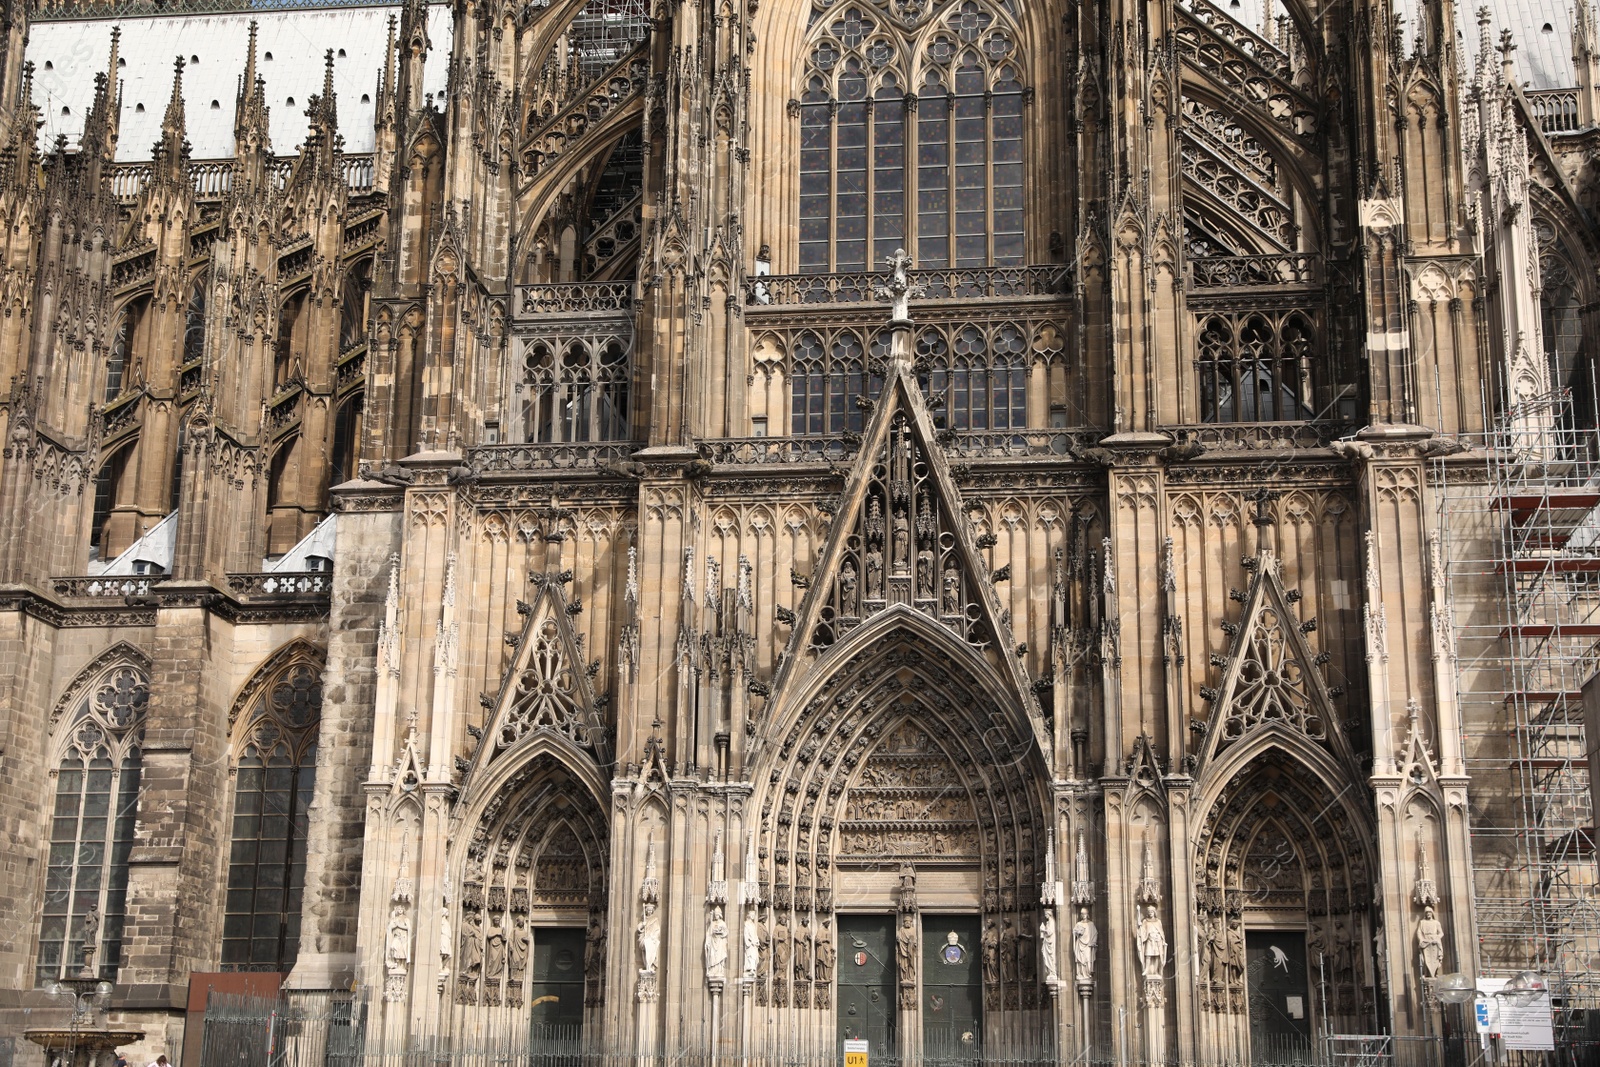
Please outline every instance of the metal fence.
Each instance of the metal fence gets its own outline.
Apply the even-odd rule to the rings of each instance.
[[[586,1032],[574,1026],[529,1026],[526,1019],[500,1018],[490,1030],[402,1037],[384,1033],[380,1013],[362,997],[349,994],[282,994],[274,999],[213,993],[207,1003],[199,1064],[183,1067],[824,1067],[842,1063],[842,1053],[824,1038],[794,1045],[763,1043],[749,1054],[678,1048],[643,1055],[614,1048],[628,1042],[624,1035]],[[1397,1039],[1382,1035],[1274,1036],[1255,1034],[1248,1060],[1213,1064],[1190,1060],[1180,1067],[1545,1067],[1600,1067],[1600,1046],[1592,1044],[1545,1056],[1500,1052],[1484,1047],[1471,1032],[1452,1039]],[[1118,1067],[1108,1042],[1098,1041],[1090,1051],[1054,1048],[1046,1024],[1034,1036],[1011,1037],[1006,1049],[983,1048],[969,1035],[929,1035],[915,1058],[872,1052],[870,1067],[1042,1067],[1072,1064],[1081,1067]],[[1131,1059],[1121,1065],[1158,1066]]]

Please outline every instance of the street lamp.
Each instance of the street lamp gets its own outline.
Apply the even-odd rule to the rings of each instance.
[[[1502,988],[1492,994],[1478,988],[1471,977],[1461,972],[1448,973],[1435,980],[1434,988],[1437,996],[1443,1003],[1464,1004],[1473,1002],[1479,997],[1493,997],[1501,999],[1512,1005],[1522,1007],[1531,1006],[1537,1002],[1540,996],[1548,992],[1548,986],[1543,977],[1535,972],[1524,970],[1508,980]]]
[[[75,1064],[79,1030],[84,1023],[92,1023],[95,1009],[105,1010],[114,987],[110,981],[102,980],[92,983],[71,979],[72,985],[62,981],[49,981],[43,987],[43,992],[50,996],[64,996],[72,998],[74,1004],[69,1026],[69,1038],[64,1063],[70,1066]]]

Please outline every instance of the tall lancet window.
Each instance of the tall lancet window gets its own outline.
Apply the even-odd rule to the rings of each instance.
[[[149,691],[148,677],[143,666],[124,662],[104,668],[68,695],[56,745],[54,798],[36,972],[40,982],[80,975],[87,967],[96,977],[114,981],[121,963],[128,874],[141,772],[141,749]]]
[[[309,808],[312,797],[321,704],[321,661],[309,650],[294,652],[266,668],[251,692],[245,694],[244,732],[238,740],[231,851],[226,894],[221,961],[224,970],[286,972],[293,966],[298,952]]]
[[[891,13],[863,3],[845,7],[818,22],[804,66],[800,100],[800,270],[805,273],[875,269],[899,247],[912,252],[918,268],[933,269],[1017,265],[1024,263],[1023,186],[1024,74],[1009,14],[974,0],[946,4],[936,16],[905,25]]]

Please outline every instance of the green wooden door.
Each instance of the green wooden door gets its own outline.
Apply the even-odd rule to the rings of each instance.
[[[878,1062],[895,1055],[896,974],[892,915],[839,915],[838,920],[838,981],[837,1036],[839,1041],[864,1038],[871,1042],[869,1062]]]
[[[1247,991],[1251,1030],[1251,1057],[1254,1064],[1277,1064],[1307,1062],[1311,1052],[1309,985],[1304,932],[1299,931],[1246,931]]]
[[[581,928],[540,928],[533,930],[530,994],[532,1035],[545,1042],[577,1043],[580,1038],[583,1019],[585,930]]]
[[[974,1058],[979,1054],[981,1041],[981,953],[978,916],[924,916],[922,929],[923,947],[922,986],[923,1050],[925,1059],[947,1061]]]

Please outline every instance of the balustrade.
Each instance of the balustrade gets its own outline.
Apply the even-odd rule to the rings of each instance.
[[[1016,267],[992,267],[965,269],[915,270],[908,273],[913,285],[921,288],[920,300],[1006,299],[1055,296],[1064,293],[1068,269],[1053,264]],[[789,275],[771,275],[748,278],[745,283],[746,303],[755,307],[826,303],[857,303],[875,301],[875,286],[883,284],[887,276],[884,272],[844,272]]]
[[[212,202],[223,200],[230,191],[236,162],[232,160],[193,160],[187,166],[197,201]],[[150,162],[114,163],[111,178],[113,196],[121,203],[130,204],[136,201],[153,174]],[[372,192],[374,177],[374,156],[369,153],[344,155],[342,165],[345,182],[353,193],[363,194]],[[284,188],[292,171],[296,157],[278,157],[268,164],[269,177],[277,188]]]
[[[226,579],[229,592],[237,598],[270,597],[327,597],[331,591],[334,577],[330,571],[306,571],[302,572],[281,572],[229,574]]]
[[[1271,287],[1313,288],[1321,284],[1320,257],[1312,254],[1285,253],[1278,254],[1220,257],[1193,257],[1188,260],[1189,290]]]
[[[562,442],[480,446],[469,451],[467,461],[470,467],[481,474],[510,474],[546,470],[591,470],[627,460],[638,446],[630,442]]]
[[[516,305],[519,315],[616,313],[633,313],[634,282],[582,282],[578,283],[553,283],[518,286]]]
[[[153,585],[165,580],[166,575],[107,575],[103,576],[75,576],[55,578],[52,582],[52,589],[58,599],[66,601],[120,599],[132,596],[144,596],[149,594]]]

